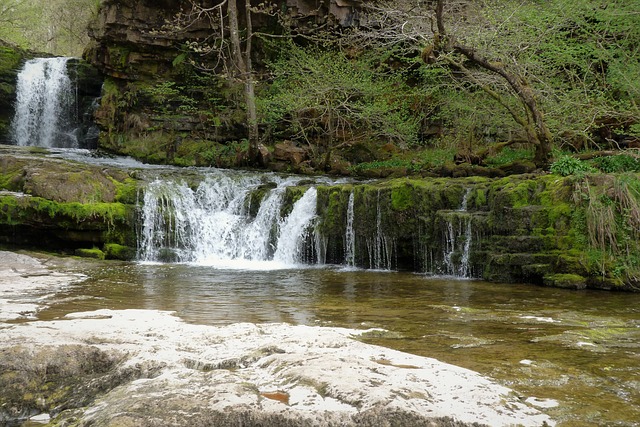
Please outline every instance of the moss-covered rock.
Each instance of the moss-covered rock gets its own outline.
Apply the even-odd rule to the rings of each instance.
[[[115,243],[106,243],[103,248],[105,259],[109,259],[127,261],[134,260],[136,256],[136,251],[135,247],[126,246]]]
[[[587,286],[587,279],[584,277],[577,274],[550,274],[545,276],[543,281],[546,286],[550,286],[562,288],[575,289],[585,289]]]
[[[495,179],[480,178],[440,179],[393,179],[372,183],[319,186],[318,191],[318,231],[326,244],[327,262],[343,263],[348,201],[352,193],[354,198],[355,264],[364,267],[400,268],[442,274],[460,274],[460,263],[468,263],[464,274],[493,281],[530,283],[579,289],[584,287],[634,289],[640,266],[640,239],[640,193],[637,189],[637,176],[595,176],[578,178],[553,175],[521,175]]]
[[[31,58],[33,54],[8,43],[4,42],[0,39],[0,143],[9,143],[9,135],[10,125],[14,112],[13,106],[16,98],[16,88],[17,76],[25,60]]]
[[[80,248],[101,247],[106,243],[113,243],[135,248],[134,220],[138,181],[121,170],[85,165],[48,158],[21,155],[22,150],[26,153],[30,150],[13,147],[15,154],[0,153],[0,242],[70,251]]]
[[[105,253],[101,250],[97,248],[79,248],[74,251],[74,254],[79,257],[86,258],[91,258],[95,259],[104,260],[105,258]]]

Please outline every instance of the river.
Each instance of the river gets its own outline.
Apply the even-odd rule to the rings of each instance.
[[[181,258],[177,252],[173,257],[184,262],[171,264],[106,262],[71,260],[66,268],[89,278],[67,286],[46,299],[47,306],[37,313],[38,320],[54,320],[72,312],[102,309],[147,309],[172,311],[190,323],[223,326],[239,322],[284,322],[294,324],[383,329],[366,337],[368,342],[462,366],[494,378],[528,399],[565,426],[637,426],[640,414],[640,294],[566,290],[436,277],[412,273],[305,265],[291,268],[291,257],[282,257],[286,268],[261,265],[260,269],[226,268],[231,265],[203,265],[201,257]],[[217,234],[199,232],[188,217],[184,227],[171,230],[181,244],[156,237],[157,224],[165,217],[149,213],[148,239],[142,242],[142,259],[153,260],[169,244],[199,248],[201,243],[222,241]],[[297,241],[288,241],[303,232],[305,222],[299,228],[279,227],[290,231],[278,236],[274,255],[267,250],[274,237],[267,234],[243,245],[220,251],[229,259],[273,260]],[[212,212],[211,205],[201,206],[198,194],[186,188],[168,195],[159,191],[153,200],[180,213]],[[247,223],[227,219],[239,213],[230,209],[246,187],[263,183],[238,180],[229,192],[230,203],[218,209],[231,225],[220,235],[233,236],[234,243],[246,237]],[[51,150],[51,155],[84,162],[139,168],[143,166],[128,159],[103,159],[85,151]],[[369,249],[372,268],[391,265],[384,234],[378,233]],[[471,222],[465,223],[461,266],[444,269],[466,277]],[[355,235],[349,228],[354,223],[347,218],[345,265],[354,265]],[[279,187],[285,180],[271,176],[269,184],[275,204]],[[278,217],[265,207],[264,215],[255,214],[267,224],[276,224]],[[34,145],[68,147],[78,144],[52,144],[47,141]],[[207,194],[214,186],[205,184],[200,192]],[[207,224],[219,225],[222,221],[216,217]],[[256,231],[268,229],[256,222]],[[27,90],[45,85],[24,85]],[[466,201],[457,212],[464,213]],[[186,237],[176,231],[188,230]],[[29,121],[34,127],[39,119]],[[208,232],[216,227],[203,227]]]
[[[211,325],[226,325],[238,322],[274,322],[359,328],[381,328],[387,331],[368,335],[367,342],[437,359],[468,368],[490,376],[524,396],[534,396],[539,399],[533,402],[565,426],[639,425],[640,412],[640,295],[591,291],[576,291],[424,276],[419,274],[324,267],[269,270],[229,270],[186,264],[155,264],[81,261],[72,263],[70,269],[89,275],[86,281],[71,285],[55,295],[37,317],[44,320],[59,318],[70,312],[105,308],[120,309],[137,308],[174,311],[188,322]]]

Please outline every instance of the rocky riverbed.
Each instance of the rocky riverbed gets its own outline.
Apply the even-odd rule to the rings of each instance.
[[[0,286],[3,296],[2,317],[14,320],[0,324],[0,422],[8,423],[31,418],[54,425],[137,426],[171,425],[176,426],[236,425],[249,426],[341,426],[492,425],[514,425],[537,426],[554,423],[547,416],[523,402],[528,398],[517,396],[508,389],[472,371],[430,359],[360,342],[357,338],[365,331],[341,328],[241,323],[220,327],[189,324],[169,312],[150,310],[102,310],[71,314],[53,321],[14,321],[17,317],[33,317],[46,294],[80,277],[51,271],[42,260],[9,252],[0,252],[3,269]]]

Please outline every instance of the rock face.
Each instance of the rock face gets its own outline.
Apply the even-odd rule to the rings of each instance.
[[[140,426],[172,425],[177,426],[403,426],[430,425],[434,426],[507,425],[537,426],[554,424],[548,417],[509,394],[509,390],[474,372],[437,361],[359,342],[355,338],[364,331],[344,329],[273,324],[234,324],[223,328],[185,324],[170,313],[140,310],[101,311],[70,314],[65,320],[12,325],[4,327],[0,355],[2,370],[21,378],[18,382],[0,383],[0,403],[5,419],[20,414],[48,413],[59,425]],[[29,372],[36,368],[50,373],[46,385]]]
[[[319,186],[318,191],[318,231],[326,248],[326,263],[345,263],[345,253],[352,251],[354,265],[367,268],[396,268],[466,277],[476,277],[495,282],[528,283],[569,288],[637,289],[637,281],[634,277],[635,253],[638,242],[635,236],[639,226],[631,212],[638,212],[639,200],[634,178],[612,175],[598,175],[591,177],[562,177],[555,175],[521,175],[498,179],[480,178],[438,179],[398,179],[358,185]],[[350,249],[346,245],[349,203],[351,196],[353,200],[352,232],[355,238]]]
[[[101,148],[158,163],[186,165],[242,166],[247,160],[240,142],[248,136],[242,82],[229,77],[231,66],[226,49],[202,54],[218,45],[228,43],[229,22],[219,22],[219,16],[227,16],[225,5],[221,15],[216,8],[213,13],[196,15],[196,8],[213,8],[221,2],[209,0],[195,1],[195,9],[187,2],[155,2],[144,0],[110,0],[102,3],[98,18],[91,31],[92,42],[83,56],[107,77],[102,100],[96,113],[97,121],[102,131],[100,139]],[[358,1],[346,0],[288,0],[284,3],[255,1],[251,4],[258,10],[274,8],[286,15],[286,22],[302,34],[320,25],[339,27],[354,25],[358,19]],[[272,14],[253,12],[252,19],[254,30],[266,32],[282,31],[281,24]],[[265,47],[260,39],[254,41],[254,73],[258,79],[265,66],[265,57],[272,48]],[[244,7],[239,7],[240,28],[245,26]]]
[[[31,58],[32,54],[17,47],[4,42],[0,40],[0,144],[6,144],[10,142],[9,128],[14,114],[14,104],[16,97],[16,86],[17,76],[25,60]]]

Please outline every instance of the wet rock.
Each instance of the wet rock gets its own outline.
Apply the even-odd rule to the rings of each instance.
[[[34,382],[40,404],[30,407],[24,393],[29,381],[14,386],[9,380],[3,384],[11,393],[0,388],[0,395],[12,396],[11,405],[18,412],[49,411],[59,425],[100,426],[215,426],[417,426],[513,425],[536,426],[553,421],[509,394],[509,390],[474,372],[430,359],[362,343],[351,338],[362,332],[348,329],[269,324],[265,325],[237,324],[221,327],[186,324],[169,313],[140,310],[100,311],[71,314],[65,320],[11,325],[3,330],[4,339],[0,347],[8,353],[6,365],[12,373],[20,369],[18,360],[27,359],[25,377],[40,369],[50,370],[52,382],[47,390],[62,390],[51,397],[43,391],[39,381]]]
[[[160,367],[150,364],[140,364],[122,369],[118,367],[124,356],[116,351],[102,351],[92,346],[77,344],[35,347],[21,345],[0,349],[0,421],[15,422],[32,418],[37,414],[55,417],[61,412],[84,407],[92,403],[97,397],[123,384],[142,378],[148,378],[156,375]]]
[[[46,260],[39,260],[27,255],[4,251],[0,251],[0,321],[30,318],[34,316],[45,303],[43,299],[46,295],[50,295],[62,286],[71,283],[82,281],[85,276],[74,274],[68,274],[51,270],[45,264]]]
[[[543,281],[546,286],[551,286],[560,288],[575,289],[585,289],[587,286],[587,281],[585,277],[575,274],[550,274],[543,277]]]

